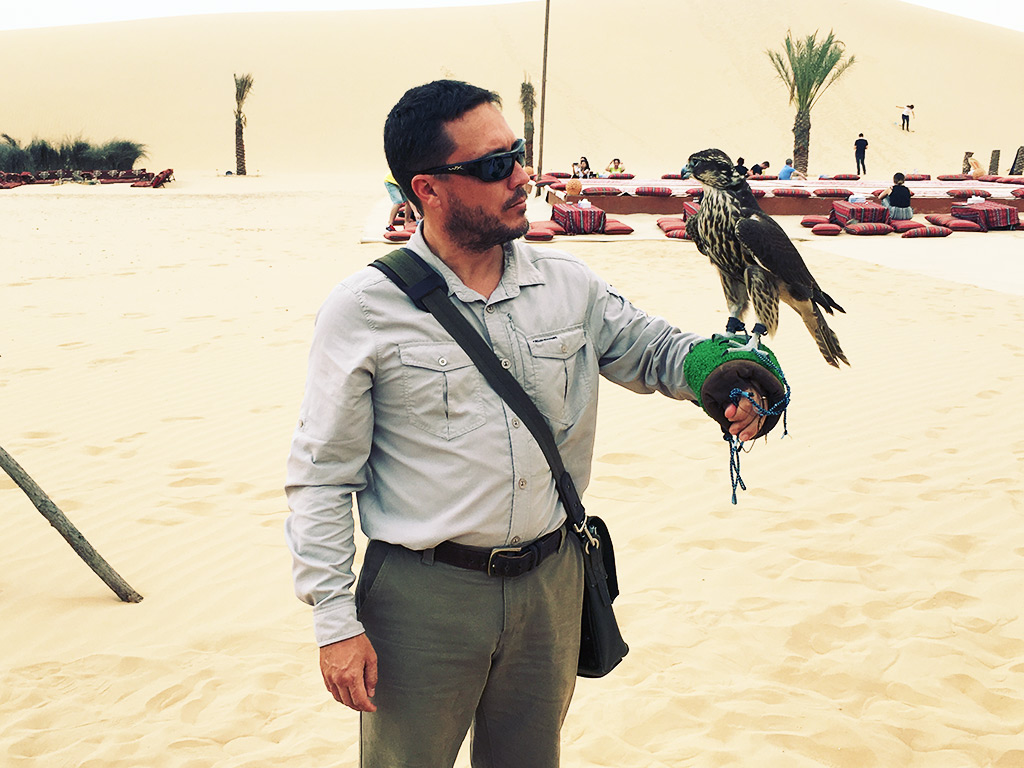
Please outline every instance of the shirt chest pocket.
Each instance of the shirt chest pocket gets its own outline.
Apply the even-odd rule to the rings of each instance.
[[[550,420],[566,425],[574,424],[590,400],[593,391],[596,366],[591,372],[589,349],[586,343],[586,336],[582,326],[575,326],[570,328],[528,338],[527,342],[533,372],[529,379],[528,391],[543,414]]]
[[[450,440],[476,429],[485,424],[484,409],[481,391],[483,379],[466,353],[455,343],[432,342],[401,345],[399,350],[402,367],[402,388],[406,409],[412,425],[431,434]]]

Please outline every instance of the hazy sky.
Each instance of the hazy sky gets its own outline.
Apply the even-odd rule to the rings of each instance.
[[[0,29],[12,29],[69,25],[179,15],[264,11],[296,11],[429,7],[491,4],[495,0],[94,0],[88,3],[81,0],[4,0],[0,21]],[[1018,30],[1024,31],[1024,0],[905,0],[918,5]],[[506,2],[526,2],[531,0],[502,0]]]

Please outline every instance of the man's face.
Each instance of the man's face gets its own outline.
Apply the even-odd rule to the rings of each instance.
[[[529,228],[526,212],[528,173],[517,163],[509,178],[494,182],[486,182],[471,176],[450,174],[436,178],[435,184],[442,202],[440,225],[458,245],[469,250],[484,251],[522,236]],[[456,146],[444,163],[449,164],[475,159],[490,154],[510,150],[517,139],[496,106],[484,103],[446,125],[446,131]]]

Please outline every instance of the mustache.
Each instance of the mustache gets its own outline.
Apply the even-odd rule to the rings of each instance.
[[[509,209],[528,199],[528,194],[525,187],[520,187],[515,196],[504,205],[504,209]]]

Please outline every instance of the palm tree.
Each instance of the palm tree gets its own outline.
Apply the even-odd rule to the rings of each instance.
[[[235,139],[236,171],[237,175],[246,175],[244,142],[243,137],[243,130],[246,124],[246,118],[242,110],[243,105],[252,88],[254,77],[250,74],[244,74],[240,76],[234,75],[235,86],[236,90],[235,95],[236,104],[235,113]]]
[[[791,31],[787,31],[783,52],[765,50],[779,77],[790,90],[790,104],[796,104],[796,116],[793,128],[794,140],[793,163],[800,172],[807,173],[811,127],[810,111],[827,88],[835,82],[855,61],[854,55],[843,61],[845,46],[830,31],[826,39],[819,43],[816,38],[817,31],[802,40],[794,40]]]
[[[535,89],[527,76],[521,86],[520,104],[524,117],[524,138],[526,145],[526,166],[533,166],[534,113],[536,106],[536,100]]]

